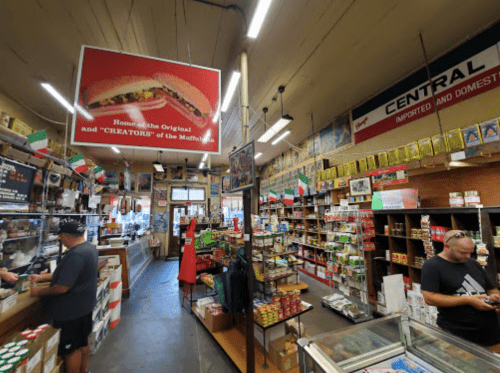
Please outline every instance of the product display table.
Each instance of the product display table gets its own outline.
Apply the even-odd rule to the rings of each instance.
[[[246,336],[236,327],[231,328],[233,329],[211,333],[214,338],[224,350],[241,372],[246,372]],[[268,363],[268,369],[264,369],[263,367],[265,360],[264,348],[259,343],[255,343],[255,372],[262,373],[279,372],[279,370],[270,360]],[[206,328],[210,332],[204,320],[193,306],[192,311]],[[287,371],[287,373],[299,373],[299,366]]]

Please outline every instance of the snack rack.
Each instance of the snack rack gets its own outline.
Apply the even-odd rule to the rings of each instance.
[[[365,322],[373,319],[372,313],[373,307],[368,304],[367,270],[365,250],[373,250],[373,243],[369,241],[373,238],[375,234],[373,226],[373,214],[371,210],[359,210],[359,206],[335,206],[328,220],[334,224],[341,224],[341,232],[329,232],[329,238],[334,238],[326,245],[333,244],[338,247],[338,244],[348,244],[351,253],[354,248],[357,254],[354,258],[358,257],[358,263],[351,268],[348,261],[341,263],[337,260],[337,256],[338,250],[332,251],[327,251],[329,261],[331,268],[329,282],[333,290],[333,294],[342,294],[347,302],[357,306],[360,316],[356,316],[355,313],[341,307],[335,307],[329,303],[325,298],[322,302],[322,306],[330,309],[348,318],[355,323]],[[351,242],[346,242],[341,233],[349,233],[351,238]],[[353,288],[359,291],[359,298],[350,294]],[[347,249],[345,246],[339,258],[346,258],[344,251]],[[341,268],[341,274],[337,273],[337,268]],[[351,286],[356,283],[360,286]]]

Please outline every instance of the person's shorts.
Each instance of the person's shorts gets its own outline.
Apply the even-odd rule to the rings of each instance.
[[[54,320],[53,324],[54,328],[58,328],[61,329],[60,341],[58,349],[58,355],[63,356],[69,354],[82,347],[88,346],[88,338],[92,330],[92,313],[77,319],[64,321],[58,321]]]

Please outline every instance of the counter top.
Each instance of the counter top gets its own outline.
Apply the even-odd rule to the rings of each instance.
[[[112,246],[110,245],[100,245],[96,248],[99,250],[114,249],[126,249],[129,245]]]

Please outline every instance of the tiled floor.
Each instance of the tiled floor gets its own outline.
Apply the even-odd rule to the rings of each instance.
[[[188,307],[181,307],[181,298],[177,282],[178,268],[178,261],[155,261],[146,270],[131,292],[131,298],[122,300],[121,319],[116,329],[110,331],[95,354],[90,358],[90,369],[93,373],[182,372],[196,373],[239,372],[236,367],[195,316],[190,314]],[[350,321],[320,306],[321,297],[332,292],[327,286],[301,274],[301,279],[309,285],[309,290],[302,293],[303,300],[314,305],[316,309],[300,317],[307,334],[311,336],[352,325]]]

